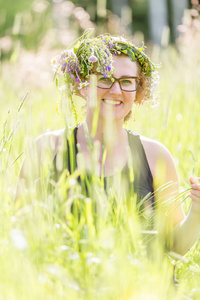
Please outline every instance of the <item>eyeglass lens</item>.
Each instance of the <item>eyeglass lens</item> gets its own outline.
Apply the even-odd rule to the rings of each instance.
[[[121,89],[125,91],[135,91],[137,88],[137,82],[138,84],[137,78],[134,78],[130,77],[115,79],[117,78],[110,79],[112,78],[105,78],[104,76],[100,75],[98,75],[97,78],[97,86],[100,88],[108,89],[112,87],[112,85],[116,82],[114,81],[118,81]]]

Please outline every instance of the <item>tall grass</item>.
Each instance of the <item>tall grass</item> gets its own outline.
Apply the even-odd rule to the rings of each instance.
[[[22,206],[13,203],[19,170],[24,156],[24,147],[27,154],[32,141],[47,128],[51,130],[64,126],[64,122],[56,113],[56,91],[53,84],[39,89],[32,84],[27,87],[25,82],[16,86],[11,84],[7,77],[8,73],[7,65],[3,63],[0,82],[2,101],[0,124],[1,133],[0,146],[0,226],[1,230],[0,245],[1,254],[0,259],[1,270],[0,291],[0,299],[146,299],[199,299],[200,260],[199,255],[200,246],[199,241],[186,257],[178,256],[171,258],[166,252],[163,239],[149,224],[151,218],[144,214],[135,203],[134,194],[125,199],[118,175],[114,179],[114,188],[105,192],[102,180],[93,173],[88,180],[84,170],[84,161],[79,156],[83,171],[75,171],[71,176],[61,175],[58,183],[50,181],[54,188],[47,188],[50,175],[48,166],[43,171],[39,188],[35,189],[35,181],[31,189],[25,191],[26,203]],[[191,173],[199,175],[200,152],[199,147],[200,125],[199,113],[200,109],[198,76],[199,64],[198,59],[188,60],[186,56],[169,47],[159,53],[162,64],[160,90],[160,105],[154,108],[135,107],[135,122],[131,121],[126,126],[140,134],[159,140],[167,146],[174,157],[183,189],[187,189],[189,185],[188,177]],[[89,194],[84,193],[84,187],[77,182],[80,175],[85,180]],[[180,282],[178,289],[173,282],[174,265],[176,265],[176,275]],[[189,209],[190,202],[187,198],[183,203],[185,211]],[[79,98],[75,98],[79,113],[82,108]],[[11,71],[15,75],[14,67]],[[28,87],[30,92],[26,95]]]

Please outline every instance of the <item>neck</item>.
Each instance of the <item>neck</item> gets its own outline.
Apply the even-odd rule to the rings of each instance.
[[[128,136],[126,132],[123,128],[123,123],[115,120],[111,120],[108,122],[99,118],[96,128],[96,130],[93,134],[93,125],[91,119],[86,119],[86,121],[79,126],[77,134],[77,140],[80,146],[82,153],[84,153],[85,161],[88,167],[91,166],[93,159],[98,157],[97,161],[98,171],[101,175],[102,170],[104,170],[105,174],[113,174],[113,170],[116,168],[122,169],[125,164],[127,160],[127,153],[126,153],[128,145]],[[94,151],[92,156],[90,150],[90,146],[88,142],[87,136],[89,136],[90,142]]]
[[[99,117],[96,126],[95,125],[93,121],[93,119],[88,116],[87,115],[85,123],[88,129],[89,134],[91,142],[98,141],[102,144],[104,143],[104,146],[108,148],[108,149],[115,146],[120,143],[124,138],[125,130],[124,132],[123,125],[123,120],[104,119],[104,118]]]

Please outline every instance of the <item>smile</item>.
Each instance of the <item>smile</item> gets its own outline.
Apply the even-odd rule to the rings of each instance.
[[[121,101],[117,101],[105,99],[103,99],[103,103],[104,102],[108,104],[114,105],[118,105],[122,103]]]

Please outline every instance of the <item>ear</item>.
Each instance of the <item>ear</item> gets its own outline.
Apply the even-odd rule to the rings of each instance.
[[[136,95],[135,101],[134,102],[138,104],[141,104],[146,100],[147,96],[148,89],[147,84],[147,78],[145,76],[141,76],[140,83],[137,90]]]
[[[141,87],[139,87],[136,93],[136,97],[134,101],[134,102],[138,104],[142,104],[141,103],[144,98],[144,93]]]

